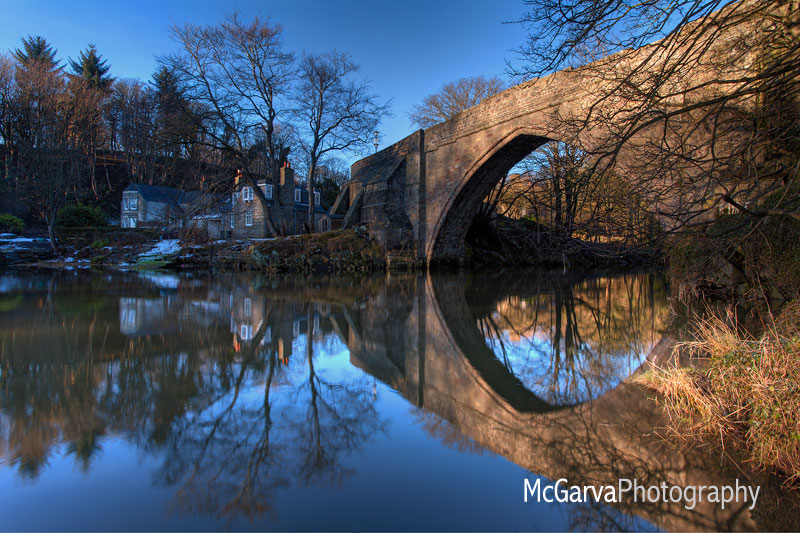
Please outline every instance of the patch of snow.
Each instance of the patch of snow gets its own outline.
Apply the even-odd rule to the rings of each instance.
[[[145,258],[161,256],[168,254],[171,254],[179,252],[181,248],[178,239],[166,239],[159,242],[150,250],[139,254],[139,258]]]

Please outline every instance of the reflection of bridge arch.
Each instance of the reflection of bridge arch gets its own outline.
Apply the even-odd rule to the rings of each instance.
[[[655,429],[664,421],[660,409],[648,398],[642,387],[627,381],[597,399],[571,407],[553,408],[527,390],[503,368],[504,376],[490,361],[498,362],[478,332],[464,297],[464,280],[454,279],[410,278],[390,281],[359,310],[352,307],[338,319],[347,324],[337,328],[350,350],[352,363],[390,385],[414,405],[443,419],[469,439],[536,474],[552,479],[566,478],[573,485],[615,485],[620,478],[636,479],[644,485],[727,485],[735,482],[721,473],[712,456],[674,449],[655,435]],[[744,503],[723,509],[704,501],[691,511],[676,503],[635,503],[628,501],[618,505],[622,510],[642,517],[665,529],[751,529],[756,527]],[[401,293],[414,293],[413,304],[388,314],[376,312]],[[668,353],[669,340],[664,338],[652,355]]]
[[[474,318],[470,312],[463,291],[464,283],[460,280],[452,280],[438,280],[432,284],[435,299],[439,304],[436,312],[440,313],[440,319],[446,326],[455,352],[459,353],[476,374],[474,378],[479,388],[496,395],[511,408],[520,413],[545,412],[560,408],[550,404],[537,396],[531,391],[495,357],[494,353],[487,347],[483,336],[476,326]]]

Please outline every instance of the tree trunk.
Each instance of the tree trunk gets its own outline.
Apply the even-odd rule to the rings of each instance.
[[[316,162],[313,157],[310,165],[307,184],[309,199],[307,226],[308,233],[315,233],[314,220],[315,211],[314,192],[314,185],[316,166]]]
[[[54,225],[56,224],[53,216],[51,219],[47,221],[49,242],[52,249],[55,254],[60,257],[61,253],[59,248],[57,244]]]

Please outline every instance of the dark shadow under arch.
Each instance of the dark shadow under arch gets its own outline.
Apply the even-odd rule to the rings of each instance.
[[[519,162],[529,154],[550,140],[546,137],[526,134],[516,134],[498,149],[468,175],[453,201],[445,213],[438,231],[434,238],[434,243],[430,260],[437,263],[460,262],[463,257],[464,240],[467,232],[484,199],[502,178]]]

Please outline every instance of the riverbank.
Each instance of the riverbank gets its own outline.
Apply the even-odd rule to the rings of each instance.
[[[777,475],[786,488],[797,490],[800,486],[800,332],[800,302],[796,301],[785,306],[759,336],[742,331],[739,325],[713,315],[699,321],[694,331],[694,340],[678,344],[674,353],[683,355],[682,365],[675,358],[667,364],[656,367],[636,378],[638,382],[657,392],[657,400],[669,417],[668,431],[670,440],[708,444],[735,464]],[[684,364],[688,357],[694,364]]]
[[[365,227],[358,226],[352,229],[272,239],[224,240],[210,241],[197,234],[171,235],[165,238],[153,231],[139,230],[76,228],[65,231],[59,236],[60,256],[56,256],[48,245],[28,239],[13,246],[0,247],[0,265],[35,266],[53,268],[145,269],[229,271],[256,271],[273,273],[326,274],[383,272],[389,268],[415,269],[418,264],[388,261],[380,244],[370,237]],[[467,244],[466,269],[475,271],[514,268],[539,268],[578,272],[599,268],[627,268],[653,265],[659,261],[656,254],[638,249],[628,249],[617,245],[584,243],[576,239],[560,240],[549,234],[519,234],[519,227],[498,229],[498,241],[493,245],[485,240]]]
[[[0,265],[22,267],[120,269],[157,269],[177,271],[256,271],[272,273],[309,273],[322,274],[379,272],[385,270],[385,260],[381,249],[369,236],[363,226],[356,229],[274,239],[225,240],[205,241],[194,236],[166,238],[147,232],[93,229],[66,232],[59,241],[61,255],[57,257],[48,246],[35,239],[18,239],[0,247]]]

